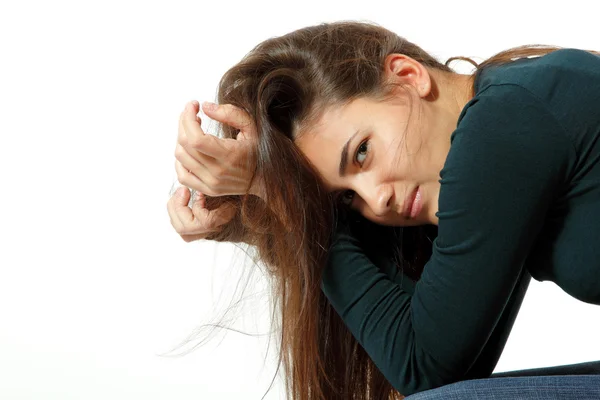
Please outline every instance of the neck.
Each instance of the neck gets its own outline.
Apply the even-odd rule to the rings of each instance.
[[[431,91],[424,99],[423,105],[426,113],[426,120],[434,142],[432,145],[432,157],[436,163],[436,167],[440,171],[442,169],[450,149],[450,138],[457,126],[459,116],[465,106],[473,97],[472,92],[473,76],[445,72],[444,71],[430,71],[431,81]],[[439,184],[435,184],[430,190],[437,193],[433,196],[437,198],[439,194]],[[437,225],[438,219],[434,214],[435,209],[430,217],[433,224]]]
[[[473,98],[472,88],[474,77],[473,75],[466,75],[435,70],[430,70],[431,84],[431,89],[428,95],[424,99],[430,115],[429,123],[432,124],[432,131],[439,133],[443,141],[447,141],[449,146],[450,135],[456,128],[459,116],[465,106]]]
[[[432,80],[431,90],[429,96],[434,104],[438,112],[443,116],[450,119],[449,123],[452,123],[455,128],[459,116],[462,110],[465,106],[473,97],[472,89],[474,80],[474,76],[434,70],[429,72]]]

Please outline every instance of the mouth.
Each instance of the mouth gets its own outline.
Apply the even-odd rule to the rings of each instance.
[[[411,218],[411,212],[419,187],[420,186],[416,186],[412,191],[412,192],[408,194],[405,200],[402,214],[406,219]]]

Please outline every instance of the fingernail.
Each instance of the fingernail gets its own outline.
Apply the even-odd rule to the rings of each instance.
[[[203,108],[206,110],[211,111],[215,111],[217,107],[217,104],[210,102],[206,101],[204,102],[203,103]]]

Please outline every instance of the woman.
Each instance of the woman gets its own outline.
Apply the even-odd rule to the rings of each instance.
[[[577,299],[600,305],[599,227],[594,222],[600,213],[600,113],[600,56],[576,49],[524,47],[504,52],[479,65],[473,76],[458,75],[414,44],[382,28],[362,23],[335,23],[306,28],[261,43],[222,77],[217,102],[228,105],[204,110],[208,116],[224,123],[224,140],[201,132],[195,102],[182,113],[176,156],[179,182],[211,197],[200,196],[195,206],[196,227],[189,231],[179,218],[190,218],[192,211],[183,209],[188,193],[168,204],[172,223],[181,235],[200,232],[188,237],[245,242],[255,246],[275,279],[274,296],[282,312],[281,354],[287,374],[288,392],[292,398],[390,398],[396,394],[408,395],[462,380],[489,377],[503,349],[531,276],[539,280],[552,280]]]

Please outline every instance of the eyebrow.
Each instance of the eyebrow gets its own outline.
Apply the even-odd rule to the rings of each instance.
[[[342,177],[344,176],[346,172],[346,168],[348,161],[348,152],[349,146],[352,141],[359,133],[364,132],[360,129],[358,129],[348,140],[345,144],[342,149],[340,162],[339,167],[339,176]]]

